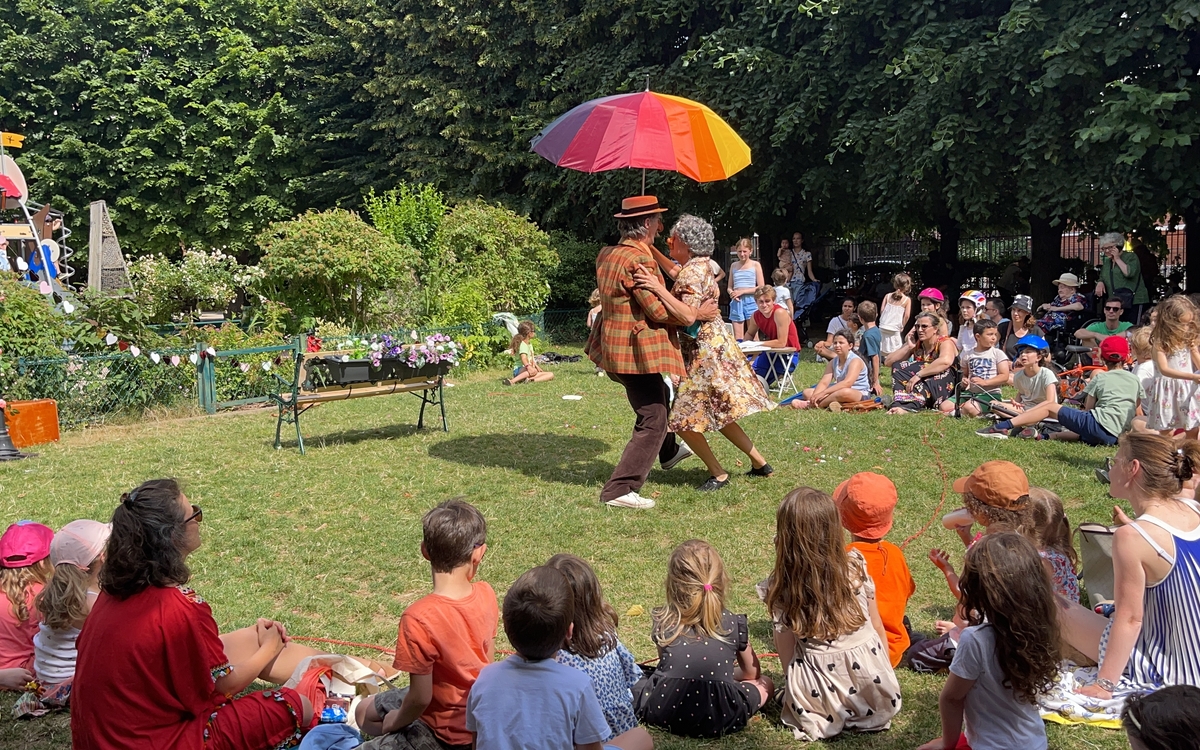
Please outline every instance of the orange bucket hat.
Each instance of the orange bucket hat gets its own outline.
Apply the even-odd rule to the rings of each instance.
[[[841,483],[836,489],[833,496],[843,527],[854,535],[869,539],[879,539],[885,536],[893,525],[893,512],[899,499],[894,483],[885,476],[870,472],[859,472]]]
[[[979,466],[968,476],[954,481],[953,488],[956,493],[968,493],[988,506],[1009,511],[1021,511],[1029,505],[1029,494],[1030,486],[1025,473],[1018,465],[1008,461],[997,460],[986,462]]]

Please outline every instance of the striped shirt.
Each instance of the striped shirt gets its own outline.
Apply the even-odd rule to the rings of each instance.
[[[1200,526],[1189,532],[1184,532],[1148,514],[1142,514],[1132,526],[1155,550],[1161,558],[1173,565],[1163,581],[1146,586],[1142,627],[1127,668],[1127,677],[1139,686],[1152,689],[1183,684],[1200,687]],[[1175,555],[1169,554],[1140,527],[1140,522],[1151,523],[1172,534]],[[1195,502],[1184,500],[1186,504],[1199,514],[1200,509]]]

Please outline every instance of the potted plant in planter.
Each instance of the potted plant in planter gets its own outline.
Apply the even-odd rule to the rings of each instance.
[[[406,343],[389,335],[382,336],[373,380],[402,380],[423,377],[431,379],[447,373],[450,368],[458,363],[461,352],[459,345],[443,333],[432,334],[420,340],[415,331],[410,335],[415,343]]]
[[[316,386],[333,384],[342,385],[353,383],[369,382],[375,379],[372,368],[381,348],[380,342],[361,338],[355,338],[335,343],[334,350],[343,352],[311,360],[314,366],[309,372],[309,379]]]

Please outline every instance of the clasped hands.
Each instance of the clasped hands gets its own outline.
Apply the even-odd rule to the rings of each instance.
[[[633,274],[635,287],[653,292],[661,297],[670,294],[658,275],[641,264],[637,264]],[[697,320],[706,322],[718,319],[720,315],[720,308],[716,301],[710,299],[703,302],[697,310],[696,316]]]
[[[259,618],[255,626],[259,647],[274,651],[276,655],[281,652],[286,645],[291,640],[286,631],[286,627],[282,623],[264,618]]]

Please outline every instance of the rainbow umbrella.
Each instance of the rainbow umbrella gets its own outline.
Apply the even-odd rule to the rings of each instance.
[[[642,168],[644,190],[645,169],[677,171],[701,183],[725,179],[751,164],[750,149],[731,127],[705,105],[684,98],[647,91],[603,97],[581,104],[550,123],[531,142],[532,150],[556,165],[589,173],[622,168]]]

